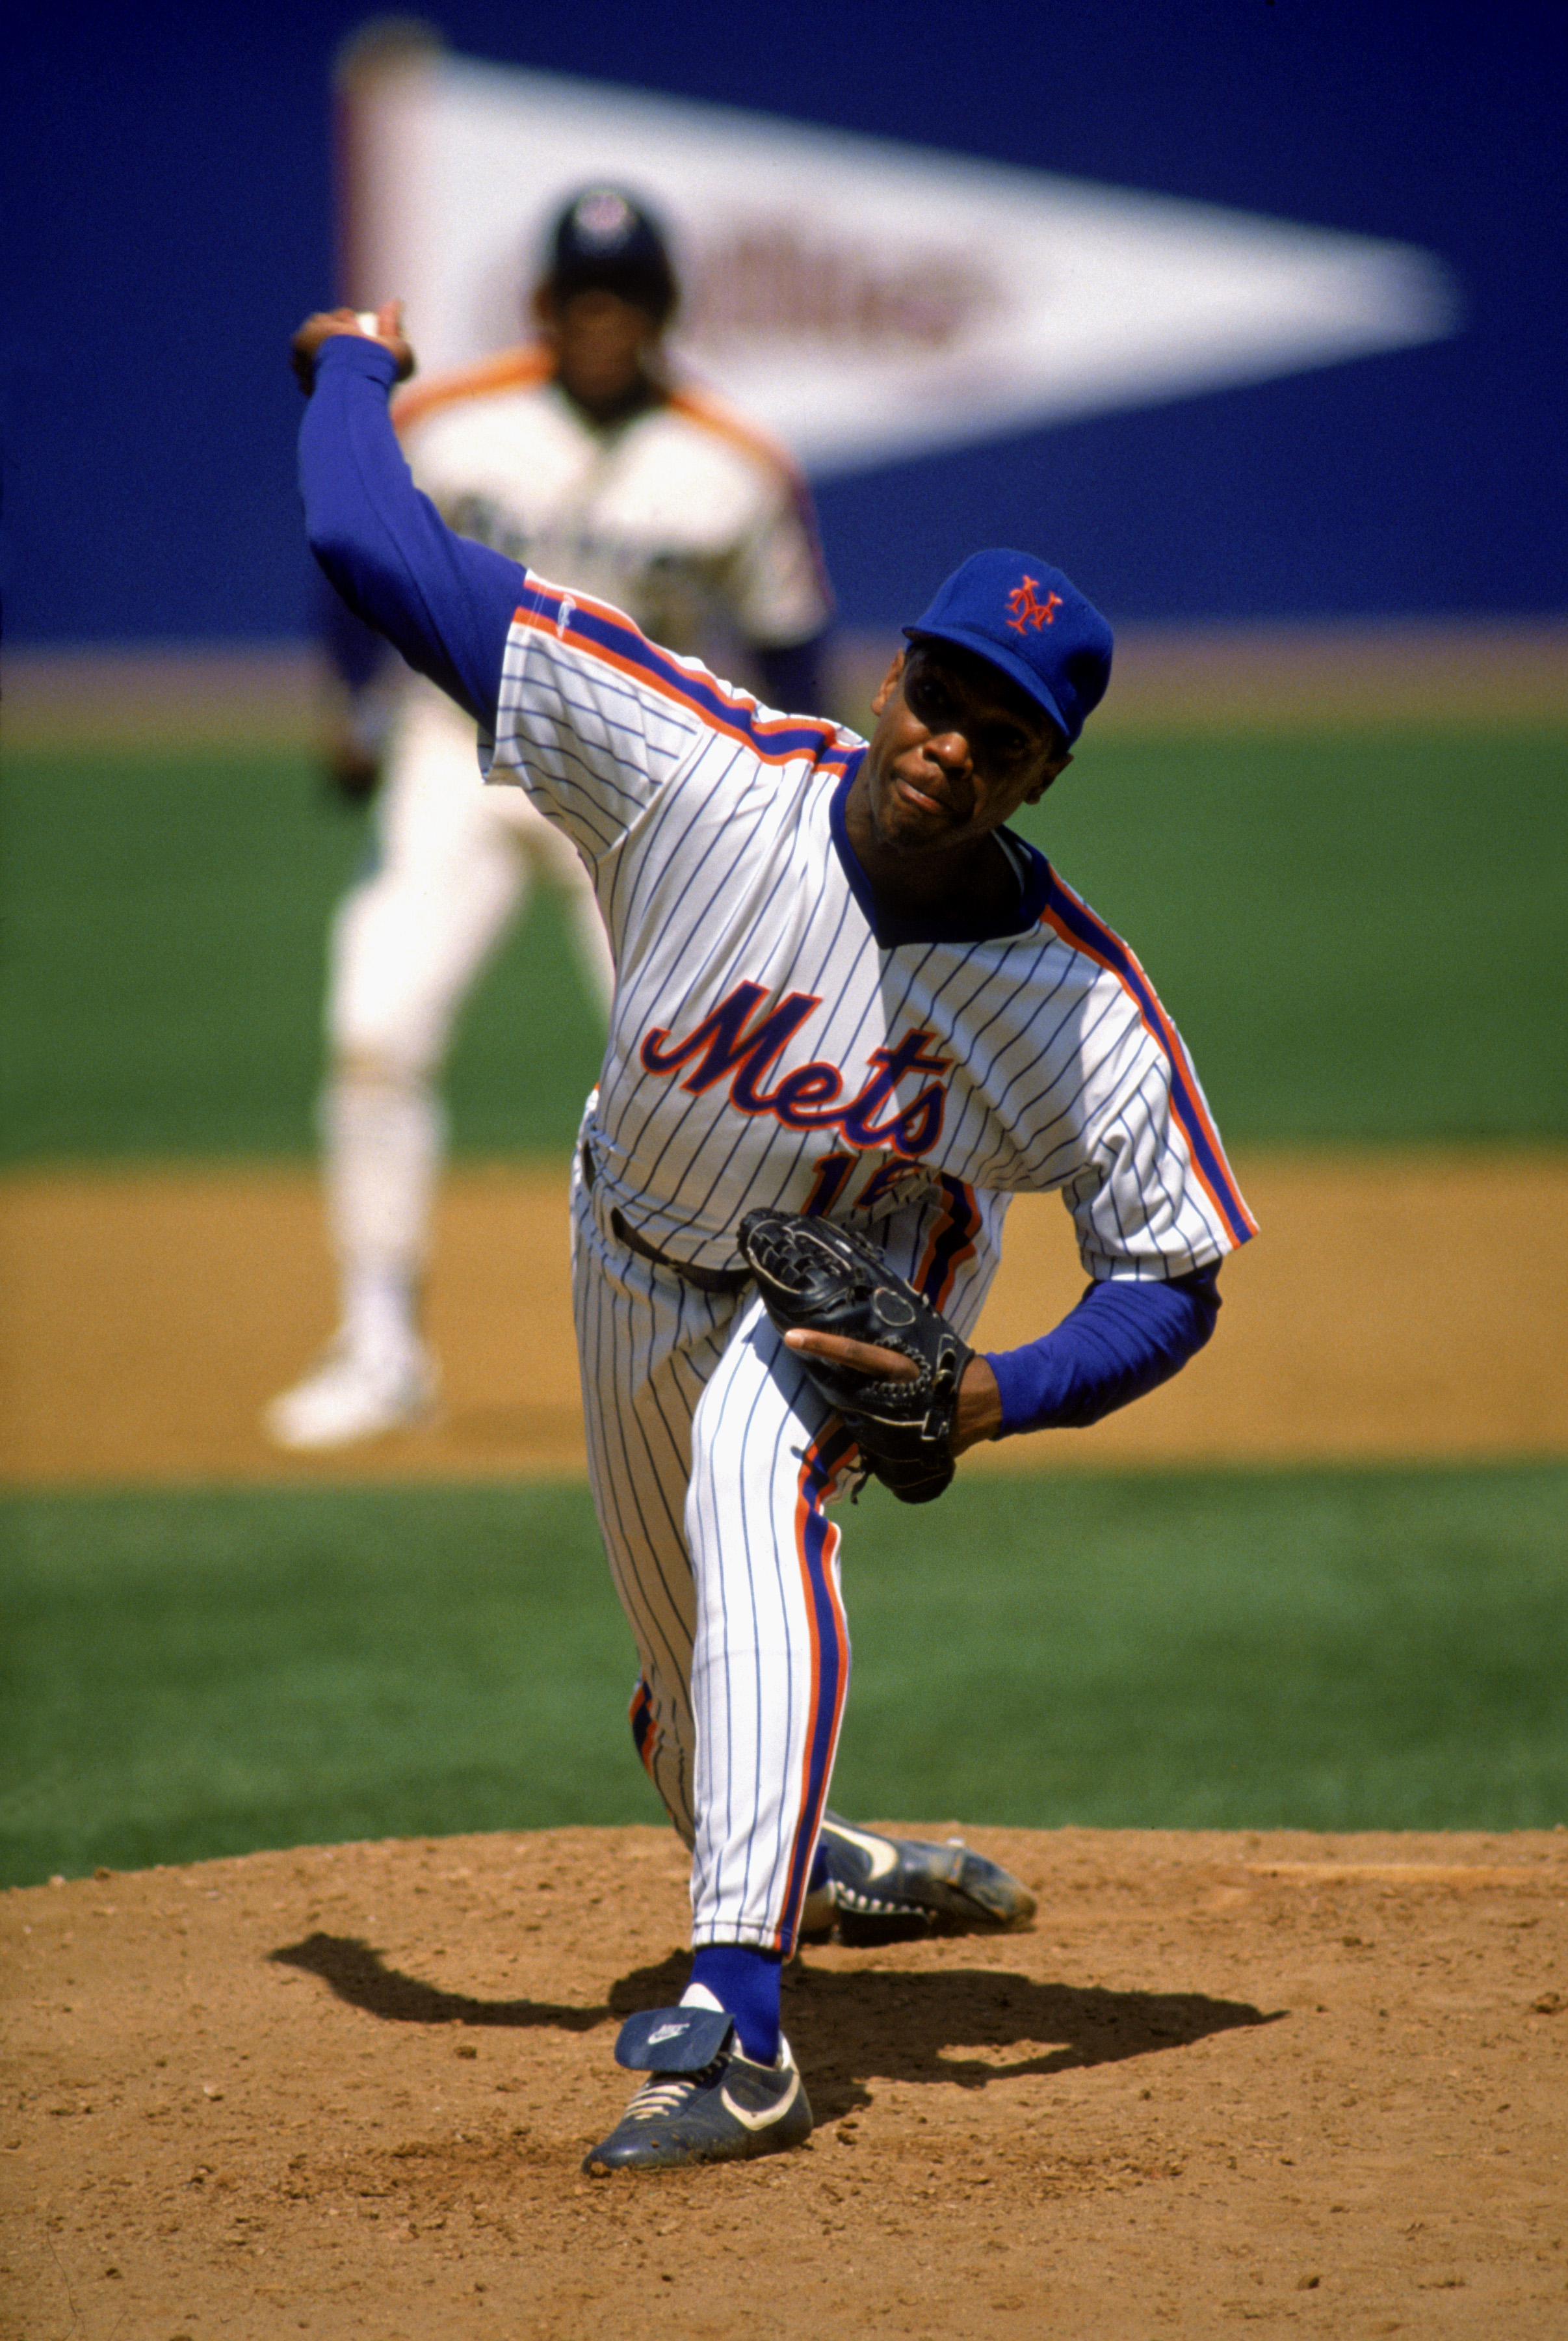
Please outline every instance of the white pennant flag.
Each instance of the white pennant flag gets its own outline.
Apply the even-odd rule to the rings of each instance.
[[[363,53],[344,75],[349,296],[357,305],[401,294],[424,374],[464,364],[521,336],[545,229],[570,194],[606,181],[647,202],[670,230],[684,297],[672,344],[681,365],[777,433],[819,477],[1074,417],[1128,408],[1430,341],[1454,329],[1458,302],[1441,263],[1416,249],[712,106],[459,58],[432,46]]]

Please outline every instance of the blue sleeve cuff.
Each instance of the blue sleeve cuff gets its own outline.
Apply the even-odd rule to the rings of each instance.
[[[1087,1427],[1172,1378],[1211,1337],[1218,1311],[1217,1265],[1167,1282],[1108,1280],[1092,1284],[1062,1324],[1036,1342],[987,1357],[1000,1391],[1004,1437],[1042,1429]]]

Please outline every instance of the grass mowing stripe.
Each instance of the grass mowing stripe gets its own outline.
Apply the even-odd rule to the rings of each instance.
[[[655,1818],[659,1808],[629,1752],[622,1719],[634,1669],[586,1498],[578,1487],[502,1489],[233,1492],[25,1500],[6,1505],[8,1648],[4,1665],[5,1747],[0,1834],[8,1879],[362,1836]]]
[[[1561,816],[1568,732],[1390,731],[1241,738],[1088,739],[1075,767],[1026,822],[1072,885],[1135,945],[1191,1046],[1229,1142],[1549,1138],[1568,1133],[1568,1034],[1550,975],[1568,952],[1568,826]],[[323,805],[304,757],[238,749],[229,753],[8,754],[5,777],[6,1043],[0,1054],[0,1148],[10,1160],[121,1154],[307,1152],[313,1148],[323,950],[328,911],[371,841],[366,822]],[[480,984],[464,1015],[448,1083],[457,1147],[480,1152],[536,1147],[565,1153],[600,1058],[600,1036],[553,900],[546,894]]]
[[[1511,1828],[1568,1820],[1568,1466],[1491,1469],[1154,1475],[964,1484],[917,1521],[874,1493],[846,1518],[845,1583],[857,1656],[834,1802],[847,1811],[1034,1825]],[[309,1841],[658,1818],[623,1725],[632,1661],[583,1489],[509,1487],[12,1498],[4,1507],[0,1876],[6,1883]]]
[[[1540,1827],[1568,1819],[1568,1465],[1516,1468],[1129,1476],[1047,1484],[968,1483],[946,1499],[943,1544],[880,1525],[881,1555],[846,1560],[846,1596],[856,1637],[857,1669],[834,1798],[860,1811],[921,1812],[1029,1825],[1412,1828]]]

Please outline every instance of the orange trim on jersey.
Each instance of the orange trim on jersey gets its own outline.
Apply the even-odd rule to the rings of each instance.
[[[669,409],[743,450],[780,473],[793,486],[800,485],[803,476],[789,451],[763,430],[706,393],[689,388],[670,390],[665,403]]]
[[[795,1513],[795,1539],[809,1634],[811,1698],[804,1747],[796,1830],[796,1874],[791,1879],[774,1946],[787,1956],[792,1948],[809,1878],[809,1867],[799,1848],[814,1847],[830,1778],[848,1687],[849,1641],[847,1623],[834,1576],[833,1563],[841,1537],[836,1525],[826,1518],[824,1504],[831,1479],[856,1449],[840,1427],[824,1439],[813,1439],[802,1456]],[[823,1729],[823,1665],[819,1609],[825,1602],[838,1649],[830,1718]]]
[[[657,1784],[654,1767],[662,1738],[661,1728],[655,1718],[651,1692],[645,1678],[640,1677],[629,1704],[628,1718],[638,1756],[650,1778]]]
[[[706,393],[688,388],[670,391],[665,402],[670,410],[745,452],[779,473],[789,490],[811,552],[819,587],[827,606],[832,608],[833,596],[821,548],[815,510],[805,475],[788,449],[748,420]]]
[[[412,384],[397,393],[390,405],[393,425],[400,433],[427,420],[434,413],[464,401],[536,385],[553,377],[556,361],[548,344],[533,344],[511,346],[468,366],[433,378],[426,384]]]
[[[918,1290],[938,1311],[946,1309],[959,1267],[974,1255],[982,1216],[973,1190],[968,1184],[945,1174],[938,1180],[948,1202],[932,1228],[915,1282]]]
[[[645,683],[671,702],[695,713],[709,729],[752,750],[761,761],[783,764],[810,753],[802,735],[814,733],[825,747],[838,739],[838,727],[825,719],[794,716],[760,717],[757,699],[727,687],[706,668],[701,670],[703,690],[683,688],[654,662],[654,657],[637,659],[579,634],[569,617],[563,633],[559,618],[519,604],[513,612],[513,623],[566,642],[617,672]],[[590,614],[619,633],[630,633],[650,652],[675,662],[675,653],[660,652],[640,634],[623,612],[565,587],[547,586],[530,573],[530,583],[535,589],[557,593],[561,606]],[[737,722],[729,723],[716,708],[704,703],[705,695],[735,712]],[[791,745],[769,752],[763,743],[769,738],[790,734]],[[816,761],[832,762],[819,752]]]
[[[1072,950],[1086,956],[1116,980],[1138,1012],[1139,1020],[1170,1061],[1174,1077],[1171,1102],[1179,1127],[1190,1117],[1203,1147],[1193,1144],[1194,1131],[1186,1130],[1188,1159],[1194,1173],[1221,1222],[1236,1233],[1238,1221],[1246,1232],[1240,1240],[1257,1233],[1257,1226],[1236,1186],[1222,1145],[1190,1071],[1183,1044],[1132,948],[1102,924],[1085,902],[1053,872],[1053,884],[1081,914],[1086,925],[1100,928],[1107,937],[1107,948],[1097,945],[1083,930],[1068,925],[1047,902],[1039,918]],[[1226,1191],[1222,1192],[1200,1157],[1205,1149],[1212,1155],[1217,1172],[1224,1177]],[[1120,964],[1109,946],[1113,941],[1127,964]]]
[[[465,367],[399,389],[390,405],[394,428],[401,436],[452,405],[514,390],[537,387],[557,376],[557,354],[547,342],[510,346]],[[815,512],[805,477],[788,451],[765,432],[705,393],[687,388],[668,391],[659,404],[738,448],[778,475],[791,495],[812,555],[818,584],[826,606],[831,607],[833,598],[819,541]]]
[[[555,378],[558,359],[549,343],[517,344],[421,384],[415,382],[398,390],[391,404],[394,423],[401,430],[449,404]],[[779,474],[793,489],[803,486],[803,476],[788,450],[765,432],[705,393],[689,389],[670,390],[660,403],[666,409],[737,446]]]

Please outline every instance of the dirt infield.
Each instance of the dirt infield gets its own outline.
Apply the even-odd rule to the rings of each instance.
[[[812,1948],[786,1978],[786,2017],[819,2117],[809,2147],[760,2164],[659,2177],[584,2180],[581,2156],[615,2121],[629,2085],[610,2058],[617,2017],[679,1988],[685,1864],[672,1838],[630,1829],[339,1847],[15,1890],[0,1898],[11,2095],[0,2128],[8,2202],[0,2332],[32,2341],[205,2341],[205,2336],[581,2336],[617,2330],[776,2341],[1029,2336],[1128,2341],[1230,2332],[1553,2341],[1568,2330],[1568,1834],[1424,1838],[980,1832],[979,1841],[1037,1888],[1041,1917],[1028,1933],[858,1950]]]
[[[35,1485],[312,1479],[469,1478],[582,1469],[583,1451],[571,1331],[563,1176],[558,1171],[467,1170],[444,1191],[429,1297],[431,1327],[445,1368],[445,1404],[434,1425],[326,1462],[303,1464],[272,1453],[257,1428],[263,1402],[296,1375],[332,1327],[332,1285],[313,1180],[306,1170],[246,1172],[188,1167],[166,1173],[25,1175],[0,1182],[0,1257],[7,1299],[0,1387],[0,1483]],[[1176,1383],[1090,1431],[1016,1442],[970,1458],[967,1471],[1166,1463],[1554,1456],[1568,1453],[1568,1153],[1513,1156],[1243,1157],[1238,1170],[1265,1235],[1226,1268],[1220,1336]],[[981,1330],[998,1348],[1032,1338],[1071,1307],[1082,1283],[1065,1215],[1053,1200],[1022,1199],[1010,1217],[1006,1262]]]
[[[653,2179],[585,2180],[581,2155],[614,2120],[627,2089],[610,2056],[618,2017],[678,1993],[686,1929],[683,1855],[662,1832],[628,1828],[304,1849],[0,1894],[0,2028],[14,2088],[0,2117],[0,2335],[19,2341],[272,2341],[278,2334],[560,2340],[620,2329],[759,2341],[1207,2338],[1220,2332],[1554,2341],[1568,2331],[1568,1834],[1362,1838],[1078,1831],[976,1833],[1040,1895],[1029,1932],[863,1950],[813,1947],[786,1978],[786,2017],[819,2118],[809,2149],[757,2165]],[[306,1172],[22,1176],[0,1184],[6,1320],[0,1476],[12,1485],[468,1477],[581,1468],[560,1174],[464,1171],[445,1194],[430,1314],[448,1370],[442,1420],[352,1459],[306,1467],[269,1454],[254,1417],[329,1328],[332,1282]],[[1268,1238],[1226,1269],[1224,1337],[1171,1389],[1081,1438],[1023,1442],[966,1469],[1568,1453],[1568,1157],[1508,1158],[1245,1161],[1241,1175]],[[1079,1280],[1060,1212],[1022,1206],[985,1332],[997,1345],[1027,1338],[1070,1305]]]

